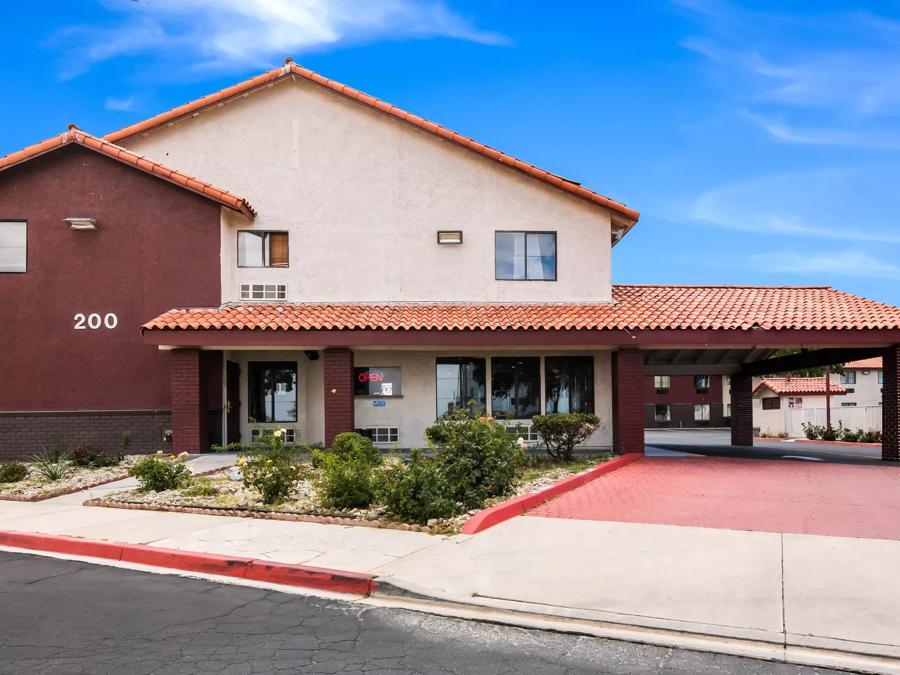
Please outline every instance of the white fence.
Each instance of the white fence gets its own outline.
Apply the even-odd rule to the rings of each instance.
[[[756,410],[759,419],[754,421],[754,425],[759,427],[761,432],[775,434],[786,432],[792,437],[804,437],[803,424],[807,423],[824,426],[826,422],[826,408],[789,408],[777,410]],[[866,431],[873,430],[882,431],[882,406],[831,407],[831,423],[833,427],[842,426],[853,430],[862,429]]]

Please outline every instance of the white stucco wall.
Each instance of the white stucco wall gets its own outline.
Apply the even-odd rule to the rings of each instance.
[[[610,213],[542,182],[302,80],[284,80],[272,86],[152,132],[122,141],[127,147],[247,198],[259,213],[251,228],[290,232],[290,267],[286,269],[237,269],[235,229],[248,227],[242,216],[231,215],[223,219],[222,270],[222,301],[239,301],[239,283],[286,283],[289,301],[523,301],[593,302],[610,300]],[[557,281],[495,281],[494,234],[496,230],[557,231]],[[438,246],[435,232],[445,229],[463,230],[462,246]]]
[[[869,370],[860,370],[848,371],[856,373],[856,383],[843,385],[840,374],[831,374],[831,382],[855,391],[841,397],[840,401],[856,403],[858,407],[873,406],[880,406],[882,402],[882,389],[883,385],[878,383],[878,374],[882,369],[873,369]]]

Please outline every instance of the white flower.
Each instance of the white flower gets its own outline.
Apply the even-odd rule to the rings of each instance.
[[[521,436],[517,438],[516,444],[519,448],[523,450],[527,448],[527,444],[525,440]]]
[[[276,438],[280,438],[282,435],[282,431],[281,429],[277,429],[273,431],[273,436]]]

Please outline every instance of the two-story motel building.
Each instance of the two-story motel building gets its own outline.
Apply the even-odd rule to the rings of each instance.
[[[326,443],[342,430],[363,429],[384,447],[421,447],[426,426],[449,409],[474,400],[490,414],[525,424],[538,412],[594,411],[602,422],[587,446],[642,451],[646,374],[730,376],[733,443],[752,444],[751,377],[791,362],[768,360],[777,347],[801,347],[804,364],[881,356],[884,360],[885,457],[897,459],[900,309],[824,287],[614,286],[611,281],[612,249],[639,220],[634,209],[287,61],[284,66],[100,138],[75,129],[0,159],[0,301],[6,309],[0,336],[0,456],[28,453],[40,442],[87,440],[113,446],[126,430],[137,449],[205,450],[213,442],[246,441],[266,428],[285,427],[294,438]]]

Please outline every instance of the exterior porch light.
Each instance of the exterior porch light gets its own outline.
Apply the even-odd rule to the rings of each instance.
[[[460,230],[455,230],[451,231],[437,231],[437,243],[441,245],[461,245],[463,242],[463,232]]]
[[[76,230],[94,230],[98,229],[96,218],[82,217],[69,217],[64,219],[65,222],[69,223],[71,229]]]

